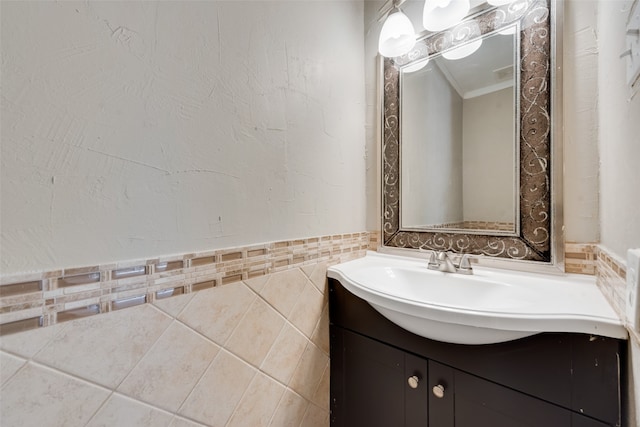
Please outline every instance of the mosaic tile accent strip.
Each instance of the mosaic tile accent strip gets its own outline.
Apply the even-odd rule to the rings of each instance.
[[[624,319],[626,310],[625,300],[626,286],[626,265],[624,261],[619,259],[604,247],[600,244],[597,248],[597,275],[596,280],[598,285],[605,296],[620,318]]]
[[[597,243],[565,243],[565,271],[569,273],[592,275],[596,274]]]
[[[47,326],[69,320],[153,302],[158,299],[185,294],[295,268],[320,263],[337,263],[347,259],[363,256],[371,245],[370,232],[360,232],[267,243],[255,245],[141,260],[131,260],[107,264],[3,277],[0,280],[0,335],[17,332],[40,326]]]
[[[380,231],[371,231],[373,232],[369,232],[369,250],[373,251],[377,251],[380,245],[380,238],[381,234]]]

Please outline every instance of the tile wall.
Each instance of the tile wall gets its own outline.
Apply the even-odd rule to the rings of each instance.
[[[1,386],[0,423],[6,425],[89,426],[131,425],[144,426],[328,426],[329,372],[328,310],[325,283],[327,266],[365,255],[365,250],[378,248],[379,232],[318,237],[146,260],[131,261],[2,278],[0,289],[0,380]],[[617,312],[623,314],[625,282],[624,263],[596,244],[566,243],[566,272],[597,275],[598,285]],[[630,330],[637,343],[640,337]]]
[[[3,282],[2,319],[9,321],[0,340],[0,425],[95,426],[132,425],[141,426],[325,426],[329,425],[329,350],[327,297],[325,291],[327,266],[362,256],[370,245],[370,233],[355,233],[186,255],[178,257],[51,272]],[[75,283],[78,275],[93,278],[91,283]],[[40,315],[44,327],[34,327],[35,321]],[[122,272],[133,272],[131,277],[119,278]],[[42,290],[30,283],[40,281]]]
[[[620,259],[606,248],[601,245],[597,247],[596,257],[597,255],[597,275],[596,279],[599,287],[609,302],[621,319],[625,319],[626,315],[626,304],[625,300],[626,290],[626,265],[625,261]],[[628,328],[631,338],[640,344],[640,332]]]
[[[571,273],[595,275],[597,284],[612,307],[621,319],[625,319],[626,304],[625,300],[626,288],[626,262],[619,258],[605,247],[596,243],[565,243],[565,272]],[[636,343],[640,343],[640,332],[628,329],[631,337]]]

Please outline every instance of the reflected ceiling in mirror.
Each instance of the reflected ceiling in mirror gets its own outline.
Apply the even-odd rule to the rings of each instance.
[[[438,250],[548,263],[552,262],[551,161],[551,30],[551,14],[549,0],[516,0],[508,5],[482,11],[451,29],[428,35],[418,41],[414,49],[401,57],[383,60],[383,166],[383,216],[382,245],[391,247]],[[501,32],[509,32],[514,29],[515,56],[514,79],[510,125],[512,138],[510,148],[506,150],[505,171],[509,170],[513,179],[505,178],[509,187],[500,197],[513,200],[512,205],[505,204],[503,210],[515,212],[509,217],[515,222],[508,230],[498,230],[477,226],[470,230],[457,226],[459,221],[465,222],[464,209],[458,209],[457,217],[433,219],[401,216],[405,210],[414,209],[422,215],[420,207],[409,208],[406,204],[419,190],[428,192],[438,187],[447,191],[451,186],[445,181],[439,183],[429,180],[422,182],[405,174],[404,166],[415,156],[424,170],[433,168],[427,164],[429,158],[442,164],[446,160],[436,158],[433,152],[443,148],[436,140],[426,159],[420,154],[404,156],[403,152],[407,118],[400,113],[408,107],[405,103],[406,89],[401,86],[401,80],[408,77],[401,72],[407,66],[429,59],[425,69],[443,69],[439,55],[480,39],[487,44]],[[477,194],[484,205],[490,205],[492,194],[498,191],[496,186],[485,185],[485,191]],[[458,82],[457,95],[471,94],[480,89]],[[428,196],[426,200],[427,210],[439,211],[443,202]],[[509,75],[509,64],[499,65],[490,70],[494,75]],[[438,229],[437,225],[454,221],[457,227]],[[481,160],[474,165],[479,168],[492,169]],[[407,191],[408,180],[414,180],[414,191]],[[458,81],[455,70],[447,69],[451,77]],[[491,222],[502,222],[501,216],[491,217]],[[420,139],[420,132],[414,132],[414,137]],[[464,126],[456,126],[460,132]]]
[[[448,59],[442,55],[436,55],[421,69],[414,71],[412,62],[400,69],[401,165],[401,230],[458,230],[515,236],[518,231],[517,150],[517,123],[518,107],[514,64],[517,57],[515,34],[503,35],[496,33],[483,39],[480,48],[460,59]]]

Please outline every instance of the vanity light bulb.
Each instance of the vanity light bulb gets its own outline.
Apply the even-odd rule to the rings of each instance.
[[[514,1],[515,0],[487,0],[488,3],[493,6],[502,6],[510,3]]]
[[[443,57],[449,60],[454,60],[461,59],[468,56],[472,54],[479,49],[482,43],[482,39],[480,38],[472,42],[453,49],[442,54]]]
[[[388,16],[381,30],[379,38],[379,50],[380,54],[386,57],[394,57],[401,56],[409,52],[415,46],[416,40],[414,28],[407,16],[399,10]]]
[[[423,24],[424,28],[430,31],[441,31],[457,24],[469,13],[470,8],[470,4],[469,0],[425,0],[423,12]]]

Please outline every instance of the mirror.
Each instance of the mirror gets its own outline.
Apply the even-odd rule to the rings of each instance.
[[[505,6],[487,8],[450,29],[422,37],[411,52],[401,57],[385,59],[383,64],[382,133],[383,224],[382,245],[388,247],[437,250],[547,263],[554,262],[552,195],[551,98],[551,4],[546,0],[517,0]],[[482,43],[481,47],[471,55],[463,59],[451,60],[445,58],[467,46]],[[428,59],[426,66],[418,71],[409,71],[420,67]]]
[[[470,55],[460,59],[450,60],[439,54],[435,56],[421,69],[413,72],[411,62],[400,69],[401,167],[400,228],[408,230],[442,230],[447,229],[515,235],[517,231],[517,167],[516,150],[518,102],[515,95],[516,82],[514,68],[517,42],[515,32],[506,31],[506,34],[495,33],[483,39],[481,47]]]

